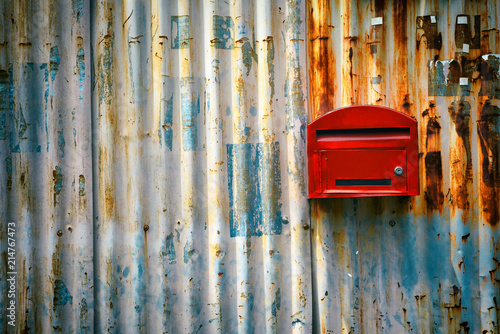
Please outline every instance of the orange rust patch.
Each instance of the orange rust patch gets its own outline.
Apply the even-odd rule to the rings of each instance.
[[[334,109],[334,97],[336,73],[335,59],[335,55],[333,51],[332,36],[331,13],[330,2],[326,0],[320,0],[311,4],[309,10],[309,32],[308,36],[309,52],[309,78],[311,114],[312,120]]]

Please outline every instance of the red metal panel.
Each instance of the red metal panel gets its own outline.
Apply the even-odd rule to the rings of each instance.
[[[419,195],[418,170],[418,140],[417,121],[395,110],[377,106],[352,106],[333,111],[313,121],[308,127],[309,185],[309,198],[376,196]],[[402,168],[403,174],[398,176],[394,170],[398,167]]]
[[[354,193],[359,194],[370,193],[385,194],[394,193],[403,194],[407,193],[407,184],[405,175],[395,175],[393,170],[397,167],[402,167],[406,170],[406,150],[326,150],[321,152],[322,162],[321,169],[324,176],[324,187],[321,189],[323,194],[335,194]]]

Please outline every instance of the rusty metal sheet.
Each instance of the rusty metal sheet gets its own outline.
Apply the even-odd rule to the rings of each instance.
[[[327,333],[428,332],[499,333],[500,314],[499,261],[499,209],[500,113],[497,89],[500,46],[498,36],[500,7],[496,1],[465,2],[421,1],[312,1],[308,6],[308,58],[310,105],[309,119],[313,120],[331,110],[353,104],[375,104],[397,109],[417,119],[419,123],[421,196],[407,198],[382,198],[311,200],[312,258],[314,331]]]
[[[59,332],[63,333],[92,331],[93,325],[93,225],[92,221],[93,191],[92,187],[91,90],[90,79],[91,51],[89,2],[75,0],[68,3],[44,1],[1,1],[0,6],[0,235],[0,291],[0,332]],[[15,278],[15,299],[8,296],[12,285],[5,280]],[[13,314],[15,318],[15,327],[9,324]],[[15,300],[15,311],[7,310]],[[15,246],[8,240],[11,236],[15,241]],[[12,257],[15,262],[7,261]]]
[[[95,84],[93,88],[94,176],[95,331],[126,331],[132,328],[140,332],[311,332],[312,310],[309,213],[305,184],[305,127],[307,122],[306,99],[305,1],[222,2],[145,1],[105,2],[97,3],[92,14]]]
[[[270,0],[225,2],[185,1],[24,1],[0,3],[0,283],[2,291],[8,291],[8,223],[16,222],[17,306],[15,332],[280,332],[371,333],[378,332],[499,332],[500,184],[499,22],[500,6],[494,1],[332,1]],[[408,198],[306,199],[306,123],[333,109],[353,104],[375,104],[397,109],[419,120],[421,196]],[[8,331],[8,295],[1,294],[0,329]]]

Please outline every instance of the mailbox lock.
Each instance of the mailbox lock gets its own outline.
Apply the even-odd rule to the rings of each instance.
[[[398,166],[398,167],[395,168],[394,173],[397,176],[402,176],[404,172],[403,168]]]

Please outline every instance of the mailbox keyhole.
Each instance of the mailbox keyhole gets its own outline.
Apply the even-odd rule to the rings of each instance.
[[[402,176],[404,172],[403,168],[399,166],[395,168],[394,173],[397,176]]]

